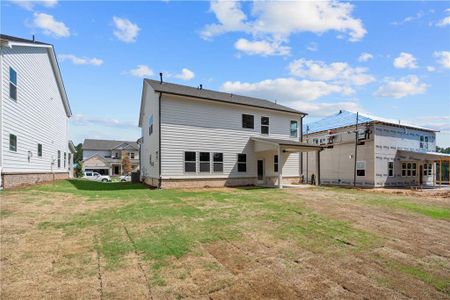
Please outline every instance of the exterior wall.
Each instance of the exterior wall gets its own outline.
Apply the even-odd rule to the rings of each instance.
[[[355,134],[354,127],[348,127],[335,130],[336,137],[332,148],[327,148],[320,152],[320,183],[334,185],[353,185],[354,175]],[[373,133],[370,138],[364,141],[364,145],[358,145],[357,158],[357,162],[365,162],[365,176],[356,176],[356,186],[374,186],[374,148]],[[315,153],[303,154],[303,173],[306,180],[310,181],[313,174],[317,177],[316,164],[316,158]],[[328,133],[321,133],[311,134],[306,137],[308,143],[313,144],[315,139],[327,139]]]
[[[38,173],[53,172],[68,173],[68,119],[49,56],[46,48],[26,47],[19,47],[1,48],[2,63],[1,67],[2,81],[1,135],[0,137],[2,150],[1,165],[4,173]],[[17,73],[17,101],[9,98],[9,69],[10,65]],[[9,150],[9,134],[17,135],[17,153]],[[37,157],[37,144],[43,144],[43,157]],[[57,150],[61,150],[61,167],[57,166]],[[64,164],[64,153],[66,153],[66,161]]]
[[[182,179],[215,178],[219,179],[242,178],[256,178],[256,163],[257,157],[254,150],[254,142],[249,137],[267,137],[298,141],[300,137],[290,138],[290,121],[295,120],[300,124],[299,115],[237,105],[221,103],[210,101],[163,94],[161,104],[161,128],[162,132],[161,141],[162,179]],[[184,173],[184,151],[195,151],[199,157],[199,152],[216,152],[223,153],[224,164],[223,173]],[[283,176],[299,176],[299,157],[298,152],[290,155],[283,168]],[[247,172],[241,173],[237,171],[237,153],[247,153]],[[242,114],[249,114],[254,115],[254,129],[248,129],[242,128]],[[261,116],[269,117],[270,128],[269,135],[260,134],[260,122]],[[267,156],[268,163],[274,159]],[[197,158],[197,172],[199,169],[199,163]],[[145,143],[144,148],[149,147]]]
[[[66,173],[9,173],[5,173],[7,174],[2,174],[3,188],[8,189],[23,186],[36,184],[41,183],[50,182],[55,180],[68,179],[70,174]]]
[[[159,146],[159,94],[154,92],[148,84],[144,82],[143,96],[142,94],[144,107],[142,119],[143,120],[142,129],[142,140],[140,157],[141,159],[141,176],[145,181],[148,178],[157,179],[160,177],[159,170],[160,159]],[[149,120],[152,115],[153,119],[153,131],[151,135],[149,135]]]
[[[436,138],[434,132],[391,126],[380,124],[376,124],[374,128],[375,136],[375,152],[376,186],[407,186],[420,184],[421,173],[419,168],[425,163],[432,163],[432,161],[428,161],[410,160],[398,154],[397,150],[402,150],[419,152],[436,151]],[[402,176],[402,163],[416,163],[416,176]],[[422,171],[422,184],[433,185],[433,175],[423,175]],[[394,176],[388,176],[388,162],[394,162]],[[420,136],[428,137],[428,143],[423,143],[421,148]],[[435,165],[433,169],[435,173]]]

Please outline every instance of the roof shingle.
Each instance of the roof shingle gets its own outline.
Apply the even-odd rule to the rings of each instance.
[[[139,149],[137,142],[125,141],[109,140],[89,139],[85,139],[83,143],[83,150],[111,150],[124,143],[126,143],[136,149]]]

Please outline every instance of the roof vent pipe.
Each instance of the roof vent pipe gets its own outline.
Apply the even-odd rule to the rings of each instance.
[[[202,84],[201,83],[199,87],[201,91],[203,88]]]
[[[161,72],[159,73],[160,77],[160,84],[164,83],[163,82],[163,73]]]
[[[32,41],[35,42],[35,35],[33,33],[32,37]]]

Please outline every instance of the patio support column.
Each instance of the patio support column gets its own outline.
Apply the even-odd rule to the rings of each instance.
[[[433,161],[432,165],[432,169],[433,183],[433,187],[437,186],[436,185],[436,172],[435,161]]]
[[[315,184],[317,187],[320,183],[320,150],[316,151],[316,160],[315,158],[316,166],[316,177]]]
[[[278,146],[278,180],[278,186],[281,190],[283,188],[282,181],[282,176],[283,164],[283,160],[281,148],[282,147]]]
[[[442,181],[442,159],[440,159],[439,164],[439,168],[440,166],[439,171],[439,186],[441,189]]]

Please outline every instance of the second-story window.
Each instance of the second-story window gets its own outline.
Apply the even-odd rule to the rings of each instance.
[[[290,124],[290,137],[297,137],[298,127],[298,122],[296,121],[291,121]]]
[[[261,117],[261,134],[269,134],[269,117]]]
[[[254,129],[254,115],[242,114],[242,128],[245,128]]]
[[[424,136],[420,136],[420,147],[421,149],[424,148]]]
[[[9,70],[9,94],[11,99],[17,100],[17,73],[14,69],[10,67]]]

